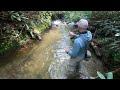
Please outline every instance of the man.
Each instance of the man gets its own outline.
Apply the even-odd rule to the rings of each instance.
[[[76,66],[79,62],[85,58],[85,54],[87,50],[87,48],[89,45],[92,39],[92,35],[90,31],[87,31],[88,25],[88,21],[86,19],[82,19],[77,22],[78,28],[78,32],[79,30],[80,35],[76,37],[75,41],[74,39],[74,44],[72,50],[65,49],[65,52],[71,56],[70,65],[69,63],[70,67],[69,73],[72,74],[73,74],[76,68]],[[71,32],[70,34],[72,39],[72,36],[75,36],[75,34]]]

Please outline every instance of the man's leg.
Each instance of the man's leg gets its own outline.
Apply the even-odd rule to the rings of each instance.
[[[76,71],[77,73],[78,69],[77,67],[80,67],[78,66],[80,62],[78,60],[74,59],[70,59],[69,66],[68,75],[67,76],[72,79],[73,78],[76,76]]]
[[[75,70],[76,62],[72,60],[70,60],[69,65],[69,71],[72,72]]]

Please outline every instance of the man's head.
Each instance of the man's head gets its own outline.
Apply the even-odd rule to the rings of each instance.
[[[88,26],[88,21],[85,19],[81,19],[76,23],[78,26],[79,32],[82,32],[87,30]]]

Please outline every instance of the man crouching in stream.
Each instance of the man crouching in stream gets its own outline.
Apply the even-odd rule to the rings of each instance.
[[[71,56],[71,57],[69,65],[69,74],[74,76],[74,73],[76,69],[77,64],[81,63],[79,62],[83,60],[84,60],[86,52],[87,52],[87,48],[89,45],[92,39],[92,35],[90,31],[87,30],[88,26],[88,21],[86,19],[82,19],[77,22],[79,34],[79,36],[76,36],[78,37],[74,40],[74,44],[72,49],[71,50],[65,49],[65,52]],[[69,34],[73,36],[74,36],[74,33]]]

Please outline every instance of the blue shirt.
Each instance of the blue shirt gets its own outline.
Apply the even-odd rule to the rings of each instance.
[[[71,57],[76,58],[78,58],[83,59],[85,56],[86,49],[89,45],[92,39],[92,35],[90,31],[87,31],[87,33],[79,35],[74,41],[74,44],[72,50],[71,49],[68,53]]]

